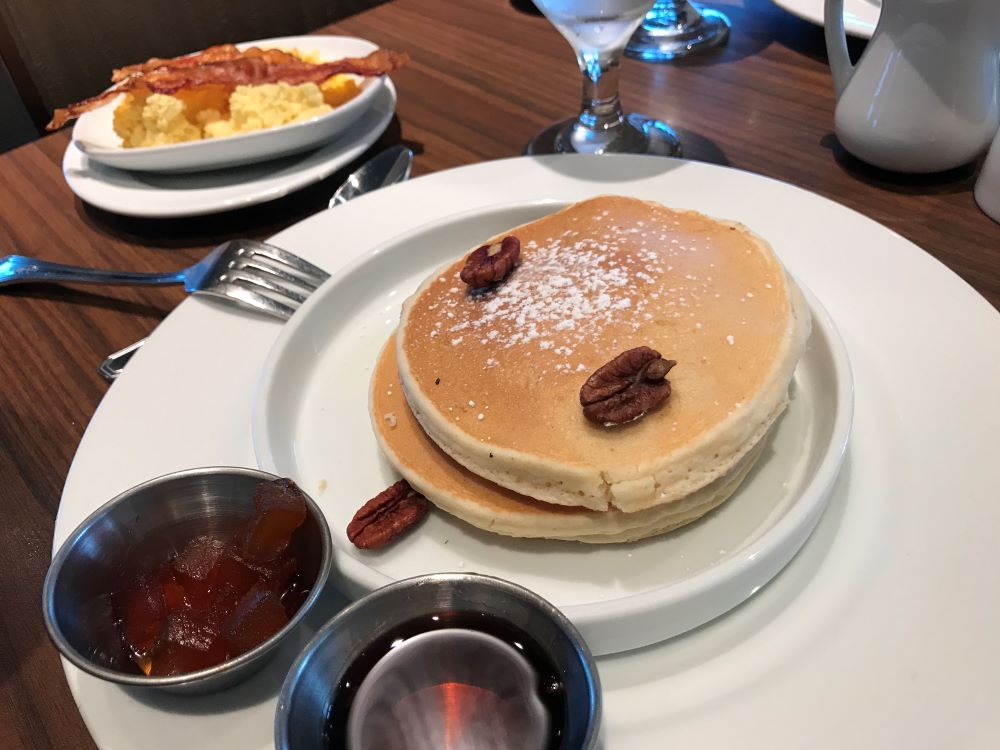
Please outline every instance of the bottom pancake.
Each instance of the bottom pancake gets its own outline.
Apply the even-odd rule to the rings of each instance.
[[[499,486],[473,473],[449,457],[427,436],[410,410],[399,383],[395,342],[392,336],[380,353],[371,381],[370,410],[375,435],[386,457],[406,480],[436,506],[478,528],[508,536],[572,540],[590,543],[609,543],[633,541],[673,530],[696,520],[728,499],[747,475],[762,451],[763,439],[729,472],[694,493],[674,502],[631,513],[619,511],[598,511],[541,502]]]

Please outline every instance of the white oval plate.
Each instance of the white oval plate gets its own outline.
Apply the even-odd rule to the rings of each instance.
[[[1000,604],[989,578],[1000,563],[995,540],[1000,519],[996,477],[997,375],[1000,370],[1000,314],[959,277],[917,246],[861,214],[794,186],[733,169],[654,157],[562,157],[489,162],[427,175],[321,212],[271,239],[333,273],[380,244],[436,218],[510,202],[575,201],[599,193],[619,193],[734,218],[769,239],[792,273],[822,299],[844,340],[851,361],[856,397],[854,426],[845,461],[825,512],[810,538],[784,570],[744,604],[702,627],[654,646],[597,659],[603,694],[602,750],[733,747],[750,750],[832,750],[881,748],[995,750],[1000,724],[993,697],[1000,693]],[[263,363],[281,329],[280,323],[191,297],[165,319],[107,392],[86,430],[69,471],[55,524],[55,546],[101,503],[143,480],[179,469],[208,465],[255,465],[250,421]],[[101,750],[271,750],[277,691],[298,649],[342,601],[330,586],[300,633],[257,675],[229,691],[200,697],[152,695],[120,689],[66,666],[67,680],[93,738]],[[338,502],[340,476],[315,500],[325,507]],[[95,364],[107,352],[94,348]]]
[[[377,140],[392,119],[396,102],[395,87],[388,80],[356,123],[334,141],[315,151],[229,169],[200,173],[166,174],[124,171],[94,163],[71,143],[64,154],[63,173],[69,187],[81,199],[100,208],[124,215],[151,218],[184,217],[224,212],[276,199],[323,179],[353,161]]]
[[[876,27],[881,11],[881,2],[877,0],[844,0],[844,22],[846,32],[850,35],[866,39],[871,37]],[[771,0],[778,6],[798,17],[818,25],[824,26],[824,0]]]
[[[649,645],[699,626],[737,605],[763,586],[794,555],[818,521],[840,466],[852,420],[852,385],[846,353],[828,316],[813,298],[814,332],[794,380],[793,401],[776,428],[758,465],[732,498],[719,509],[681,531],[637,543],[594,546],[570,542],[518,539],[487,533],[437,511],[417,531],[377,554],[358,550],[346,538],[345,528],[361,504],[400,478],[382,457],[372,434],[367,406],[368,380],[379,350],[398,323],[400,305],[429,274],[486,238],[559,209],[563,206],[547,202],[504,206],[450,217],[404,234],[375,249],[330,280],[286,324],[265,365],[254,413],[253,436],[259,467],[293,479],[314,496],[331,484],[337,487],[324,509],[334,535],[336,585],[357,596],[404,577],[463,568],[517,582],[551,600],[575,623],[595,654],[601,655]]]
[[[149,147],[124,148],[113,127],[113,114],[122,97],[116,97],[103,106],[81,116],[73,128],[72,143],[91,160],[115,168],[135,171],[178,172],[203,171],[251,163],[289,155],[316,147],[335,138],[356,122],[373,103],[385,84],[386,76],[359,78],[361,93],[329,112],[309,120],[268,129],[219,138]],[[349,37],[309,35],[260,40],[236,45],[242,49],[254,46],[265,48],[296,49],[304,53],[316,52],[323,61],[364,56],[378,48],[367,40]]]

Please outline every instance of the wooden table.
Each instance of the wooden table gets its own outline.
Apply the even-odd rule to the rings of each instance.
[[[40,610],[40,586],[49,560],[54,520],[64,479],[86,425],[107,387],[95,368],[106,354],[147,334],[183,297],[177,288],[67,288],[41,285],[11,288],[0,295],[0,477],[0,748],[93,748],[69,692],[55,650],[47,641]],[[798,20],[763,0],[718,0],[733,22],[732,38],[726,48],[689,62],[660,66],[626,61],[621,78],[625,108],[664,118],[679,130],[689,157],[729,165],[796,184],[850,206],[906,236],[948,265],[996,306],[1000,306],[1000,228],[977,209],[971,193],[976,166],[929,178],[900,178],[866,167],[844,153],[832,133],[834,99],[820,29]],[[403,140],[417,152],[414,175],[521,153],[525,143],[541,128],[576,111],[580,78],[568,46],[545,19],[518,11],[505,0],[398,0],[321,30],[359,36],[412,54],[413,65],[393,76],[399,91],[397,118],[373,150]],[[291,196],[260,207],[212,217],[161,221],[122,218],[80,203],[64,183],[59,169],[69,132],[59,132],[0,157],[0,251],[30,254],[61,262],[149,271],[174,269],[194,261],[221,240],[241,236],[264,237],[321,209],[347,171]]]

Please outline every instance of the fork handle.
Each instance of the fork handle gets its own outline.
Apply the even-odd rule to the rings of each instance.
[[[183,283],[183,273],[179,271],[159,274],[96,269],[55,263],[18,255],[10,255],[0,259],[0,286],[29,282],[78,282],[104,284],[150,284],[157,285]]]

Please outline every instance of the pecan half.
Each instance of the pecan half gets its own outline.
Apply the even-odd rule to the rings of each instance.
[[[671,385],[665,376],[677,362],[663,359],[660,353],[648,347],[642,346],[625,351],[594,372],[580,388],[580,401],[585,416],[592,421],[608,426],[632,421],[641,417],[648,411],[662,404],[671,395]]]
[[[370,500],[358,510],[349,524],[346,531],[348,539],[356,546],[362,549],[377,549],[393,541],[421,520],[428,513],[429,503],[425,498],[410,487],[406,480],[400,480]]]
[[[479,247],[468,256],[465,265],[460,273],[460,279],[473,290],[485,289],[504,280],[514,269],[518,262],[520,253],[520,242],[516,236],[506,236],[501,241]]]

